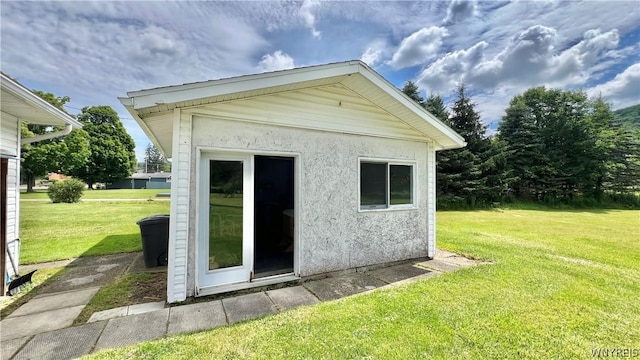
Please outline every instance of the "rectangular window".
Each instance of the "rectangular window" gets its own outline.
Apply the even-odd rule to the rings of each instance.
[[[398,208],[405,208],[414,206],[414,165],[412,164],[370,160],[360,160],[360,209],[364,210]]]

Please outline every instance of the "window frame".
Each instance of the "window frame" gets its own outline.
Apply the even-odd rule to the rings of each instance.
[[[384,211],[407,210],[413,210],[417,209],[417,190],[416,186],[417,182],[417,162],[410,160],[403,160],[382,158],[360,157],[358,159],[358,204],[357,202],[358,212],[375,212]],[[386,164],[386,205],[367,205],[363,206],[361,202],[362,190],[362,163],[373,163]],[[390,194],[391,180],[390,167],[394,165],[410,166],[411,176],[411,203],[407,204],[391,204]]]

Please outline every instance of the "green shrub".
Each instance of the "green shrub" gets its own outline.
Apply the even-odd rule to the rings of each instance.
[[[49,186],[48,196],[52,201],[54,203],[59,203],[63,202],[68,203],[74,203],[79,201],[83,193],[85,186],[85,184],[81,181],[73,179],[70,179],[65,181],[59,181],[54,183]]]

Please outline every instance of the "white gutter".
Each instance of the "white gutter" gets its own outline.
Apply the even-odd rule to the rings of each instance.
[[[68,134],[72,131],[73,127],[71,124],[66,124],[64,130],[53,132],[43,134],[32,137],[24,138],[21,139],[21,145],[31,144],[32,143],[59,137],[64,136]]]

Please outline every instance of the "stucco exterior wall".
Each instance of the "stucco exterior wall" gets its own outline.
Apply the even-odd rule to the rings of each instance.
[[[428,255],[428,201],[427,177],[434,175],[427,173],[429,146],[426,142],[401,140],[267,125],[193,115],[191,150],[191,164],[195,164],[198,147],[251,150],[258,152],[289,152],[299,154],[300,182],[299,216],[298,223],[299,229],[300,275],[305,276],[326,272]],[[365,157],[416,161],[416,209],[405,210],[360,212],[358,203],[359,181],[359,157]],[[189,266],[188,293],[192,295],[194,291],[195,258],[190,256]],[[192,166],[190,180],[190,204],[196,204],[196,169]],[[197,246],[195,222],[189,222],[189,248],[193,250]]]

